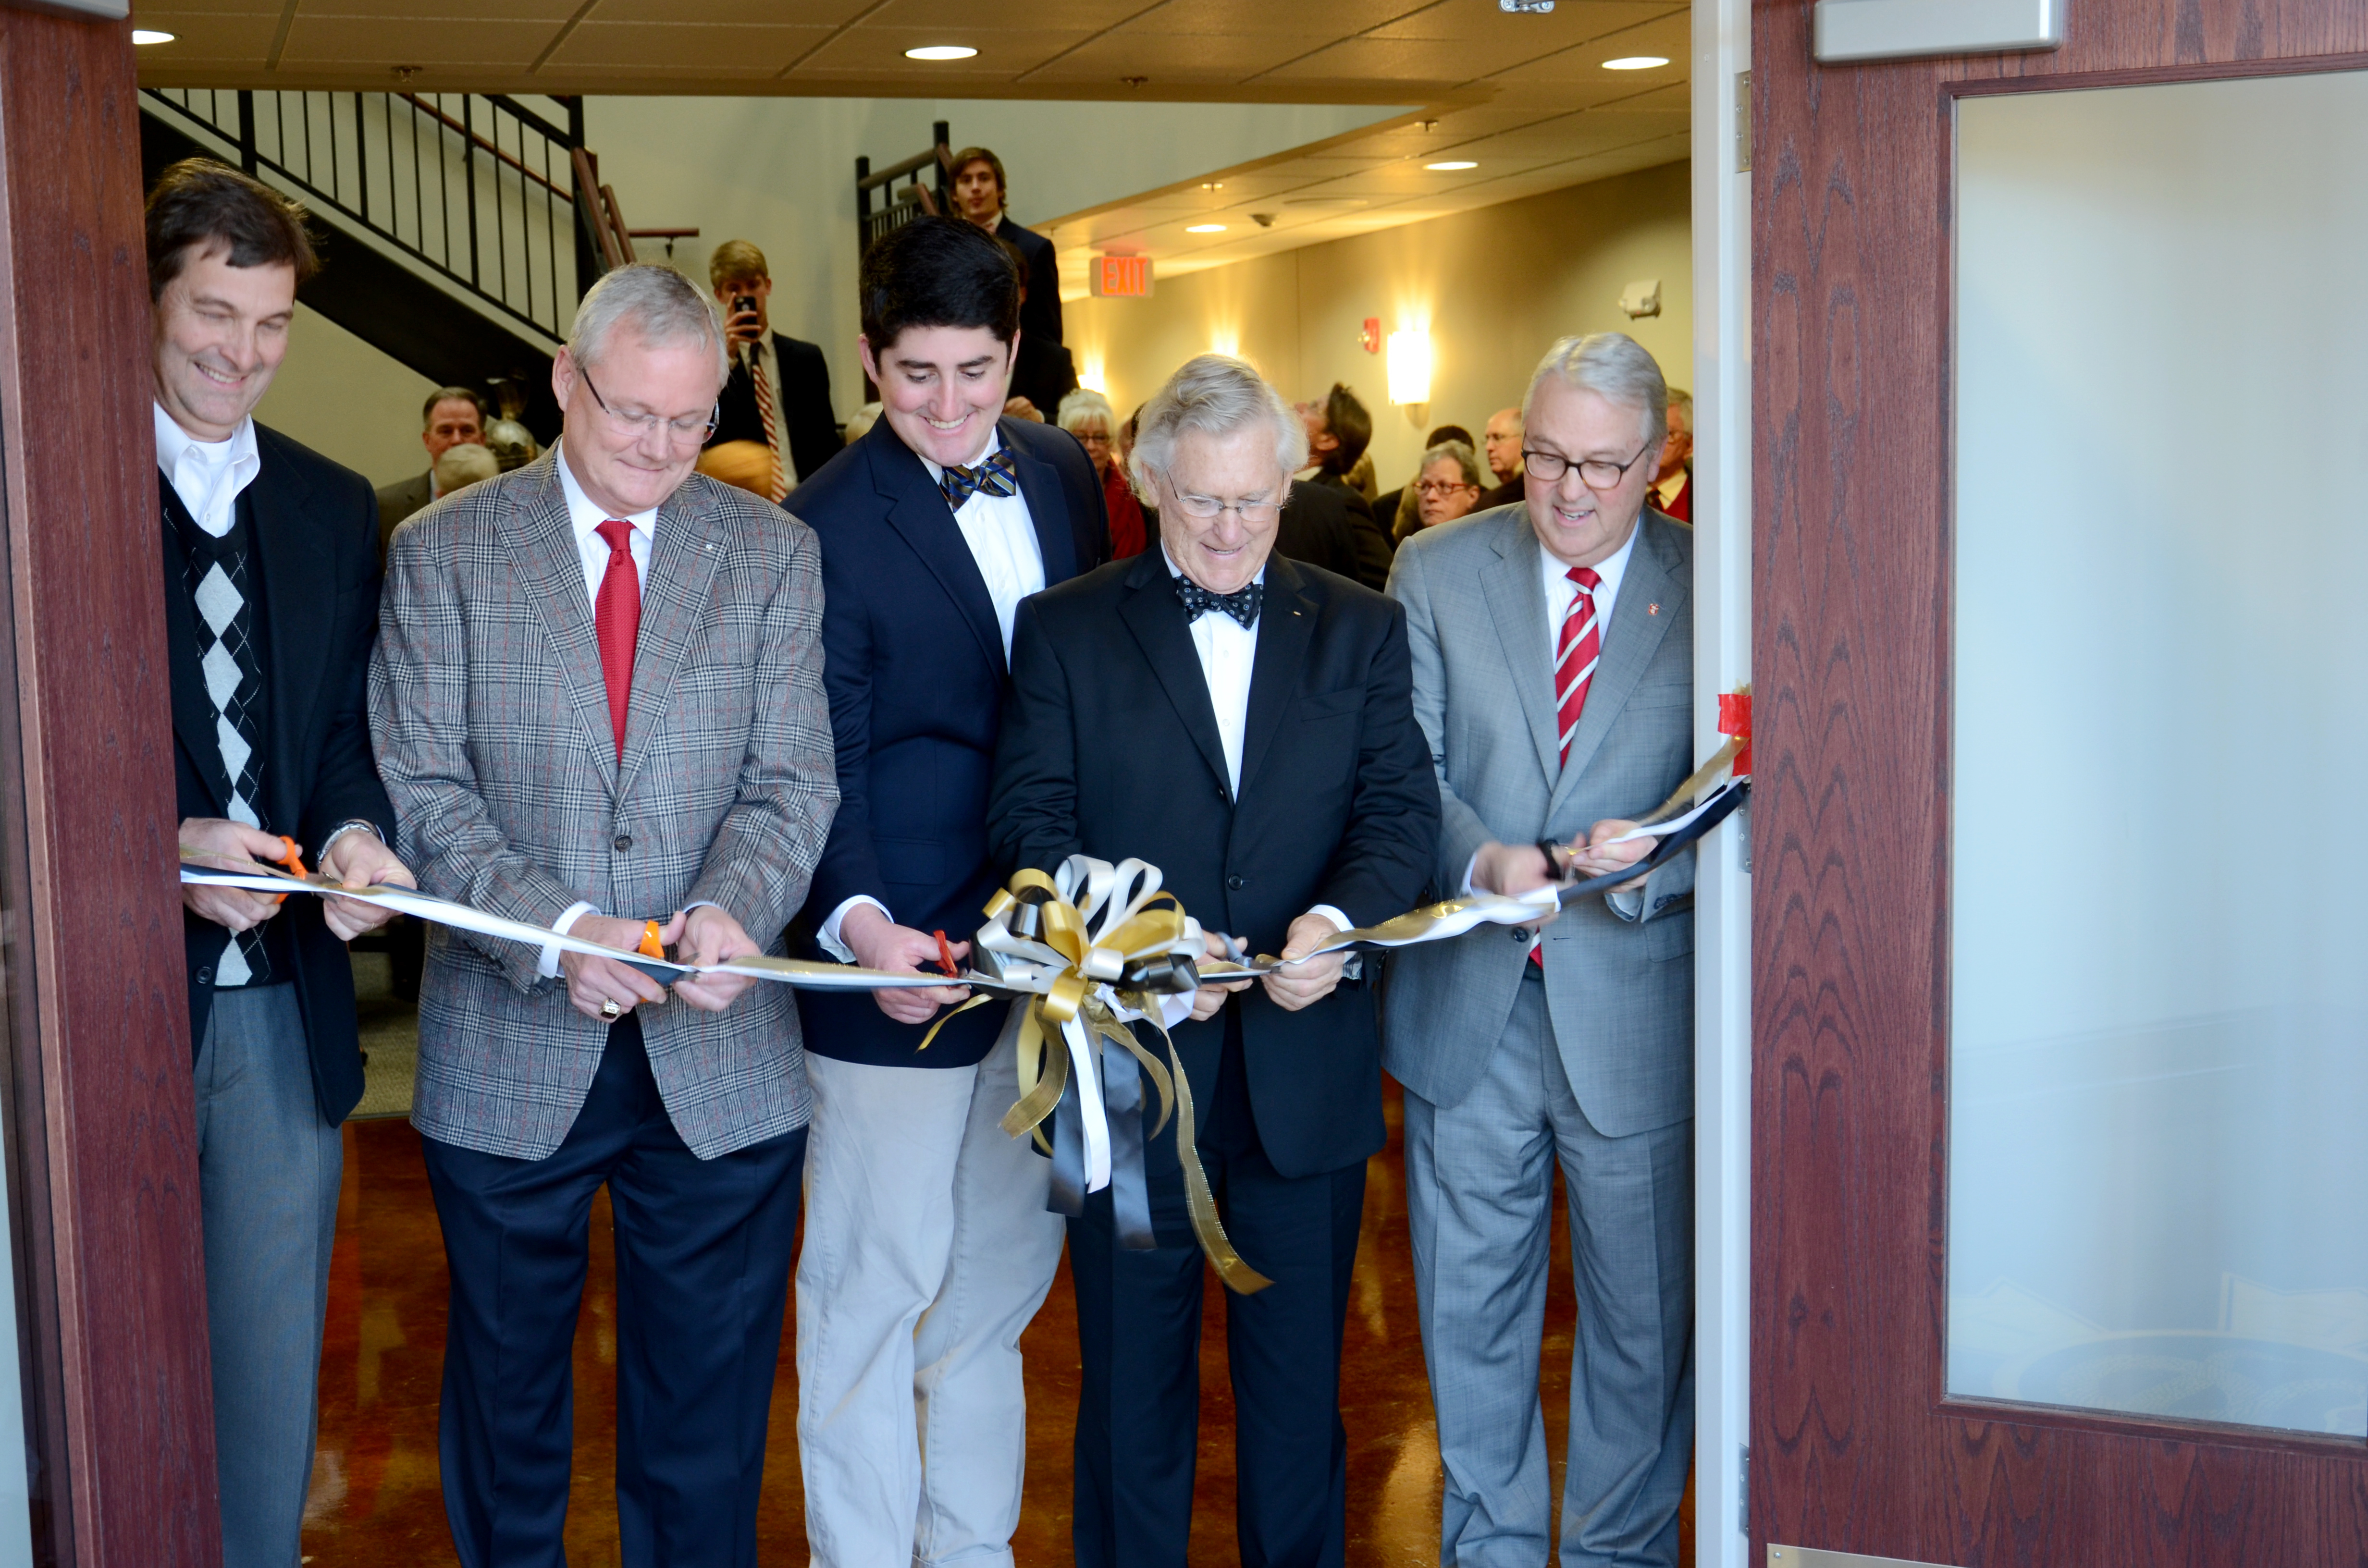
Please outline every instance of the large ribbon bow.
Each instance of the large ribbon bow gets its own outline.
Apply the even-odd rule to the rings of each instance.
[[[1034,993],[1017,1011],[1019,1097],[1001,1123],[1013,1138],[1032,1134],[1053,1158],[1053,1208],[1070,1216],[1083,1214],[1085,1195],[1110,1187],[1121,1244],[1143,1250],[1156,1245],[1147,1200],[1143,1119],[1145,1080],[1159,1097],[1160,1113],[1148,1136],[1156,1137],[1173,1117],[1189,1214],[1197,1240],[1228,1288],[1252,1293],[1271,1282],[1243,1261],[1225,1235],[1197,1149],[1191,1088],[1167,1028],[1186,1016],[1199,983],[1196,960],[1205,950],[1202,929],[1161,886],[1159,869],[1135,858],[1116,865],[1080,855],[1070,857],[1052,878],[1023,869],[990,902],[975,946],[978,964],[1007,986]],[[1165,1062],[1140,1044],[1130,1025],[1138,1018],[1153,1025],[1167,1048]]]

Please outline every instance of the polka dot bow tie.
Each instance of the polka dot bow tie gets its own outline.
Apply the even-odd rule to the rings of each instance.
[[[1256,582],[1231,594],[1219,595],[1178,574],[1174,580],[1178,597],[1186,611],[1188,624],[1212,610],[1231,616],[1246,629],[1254,627],[1259,614],[1262,601],[1263,585]]]
[[[1011,450],[1003,448],[975,467],[954,465],[944,468],[939,484],[951,508],[959,511],[973,493],[995,497],[1008,497],[1016,494],[1016,471]]]

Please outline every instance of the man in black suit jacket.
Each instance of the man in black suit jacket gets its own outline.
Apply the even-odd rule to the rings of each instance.
[[[181,843],[211,862],[235,868],[301,854],[349,884],[413,881],[388,847],[395,820],[371,759],[364,687],[378,614],[377,504],[367,480],[254,423],[252,413],[284,356],[297,282],[315,266],[298,209],[257,182],[207,159],[187,159],[164,172],[147,205],[161,537]],[[342,1160],[338,1126],[362,1093],[353,983],[343,940],[385,922],[385,911],[348,901],[185,887],[185,946],[193,1043],[220,1501],[225,1568],[293,1562],[313,1464],[316,1385]]]
[[[1158,496],[1162,546],[1033,597],[1021,607],[989,817],[990,845],[1001,860],[1052,872],[1071,854],[1150,860],[1189,913],[1255,950],[1296,960],[1338,929],[1385,919],[1416,904],[1428,879],[1441,812],[1429,752],[1413,714],[1406,623],[1395,604],[1345,579],[1271,554],[1281,499],[1306,447],[1290,407],[1243,361],[1212,354],[1189,362],[1145,407],[1132,461]],[[1340,1562],[1345,1540],[1345,1437],[1337,1405],[1340,1346],[1368,1158],[1384,1141],[1372,992],[1342,984],[1342,958],[1301,960],[1252,989],[1203,989],[1174,1032],[1198,1115],[1198,1149],[1233,1244],[1271,1285],[1227,1302],[1227,1333],[1235,1398],[1241,1560],[1303,1568]],[[1172,1119],[1145,1153],[1156,1248],[1121,1246],[1107,1188],[1069,1226],[1084,1372],[1076,1432],[1075,1555],[1083,1567],[1183,1561],[1190,1515],[1202,1261],[1188,1222]]]
[[[777,467],[776,492],[768,498],[780,502],[802,479],[818,472],[841,448],[831,396],[827,363],[820,347],[769,330],[768,305],[772,285],[764,254],[749,241],[734,240],[718,246],[710,260],[712,287],[725,316],[732,354],[732,370],[719,400],[716,426],[706,445],[748,440],[771,449]],[[768,432],[765,403],[772,403],[771,430]]]
[[[1063,341],[1063,321],[1055,251],[1051,240],[1013,222],[1008,216],[1007,179],[1001,159],[985,147],[968,147],[953,156],[952,198],[957,213],[1020,252],[1026,266],[1027,300],[1020,314],[1021,334],[1054,343]],[[1045,407],[1042,412],[1050,422],[1055,410]]]
[[[809,897],[823,950],[880,969],[936,969],[942,950],[935,932],[969,933],[999,878],[987,852],[985,821],[1013,618],[1023,597],[1097,566],[1109,550],[1101,483],[1076,439],[1053,426],[999,415],[1007,395],[1019,308],[1017,279],[1002,247],[972,224],[926,216],[883,238],[867,254],[860,280],[863,364],[882,395],[882,419],[790,497],[790,509],[817,531],[823,558],[825,677],[837,750],[841,802]],[[805,1236],[797,1276],[799,1431],[811,1549],[818,1565],[1008,1559],[1025,1452],[1024,1394],[1017,1341],[1051,1287],[1063,1228],[1045,1209],[1050,1167],[996,1125],[1019,1094],[1014,1040],[1001,1037],[1005,1008],[979,1008],[951,1020],[922,1053],[928,1019],[962,991],[801,994],[812,1103]]]

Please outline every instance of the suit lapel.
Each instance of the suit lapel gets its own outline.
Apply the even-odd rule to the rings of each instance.
[[[1241,791],[1246,798],[1269,750],[1273,738],[1299,692],[1299,676],[1315,628],[1318,606],[1304,591],[1304,581],[1287,559],[1269,555],[1266,574],[1267,590],[1260,614],[1245,725]]]
[[[1168,585],[1164,554],[1146,550],[1128,576],[1129,594],[1121,601],[1121,613],[1187,732],[1211,768],[1220,787],[1232,794],[1224,755],[1205,677],[1180,607]],[[1256,667],[1264,668],[1264,655],[1261,650]]]
[[[335,608],[335,547],[324,529],[303,516],[310,490],[273,459],[267,444],[260,472],[238,499],[245,506],[259,566],[265,619],[270,733],[264,793],[279,809],[266,813],[272,820],[293,824],[300,792],[299,759],[309,751],[308,732],[324,669],[316,651],[327,647]]]
[[[1533,738],[1543,775],[1550,790],[1561,771],[1557,719],[1553,701],[1552,641],[1547,627],[1540,549],[1524,510],[1519,508],[1497,523],[1496,559],[1486,563],[1480,574],[1482,589],[1507,660],[1513,687]]]
[[[1004,445],[1012,452],[1020,494],[1024,499],[1039,545],[1044,580],[1048,587],[1079,574],[1075,534],[1057,472],[1051,463],[1028,452],[1007,428],[1003,432]]]
[[[1677,596],[1683,591],[1669,575],[1656,549],[1650,521],[1640,517],[1637,538],[1622,576],[1599,663],[1571,747],[1550,800],[1549,818],[1558,810],[1603,743],[1655,654],[1668,626],[1678,618],[1674,613],[1651,614],[1652,606],[1673,612]]]
[[[536,461],[542,466],[541,486],[520,497],[500,519],[500,528],[523,593],[541,619],[556,650],[571,703],[598,753],[600,767],[614,779],[616,752],[591,606],[585,583],[583,562],[557,469],[560,449],[555,447]]]
[[[659,723],[668,710],[679,669],[699,627],[718,563],[719,527],[708,506],[684,487],[663,504],[657,516],[649,569],[643,574],[641,616],[627,720],[626,745],[619,777],[620,797],[630,788]]]
[[[176,533],[176,518],[187,516],[178,497],[159,470],[163,525],[161,537],[171,698],[176,740],[190,758],[210,790],[214,815],[226,814],[230,786],[217,739],[214,711],[205,692],[199,659],[194,614],[186,585],[187,567]]]
[[[977,639],[983,652],[999,676],[1008,673],[1000,626],[981,572],[945,500],[919,457],[906,448],[883,418],[867,437],[876,491],[890,503],[887,522],[903,537],[949,595]]]

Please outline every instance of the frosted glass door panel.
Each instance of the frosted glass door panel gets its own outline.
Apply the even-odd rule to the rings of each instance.
[[[1952,1394],[2357,1436],[2368,1433],[2368,75],[2351,74],[1966,98],[1958,113],[1949,1386]]]

